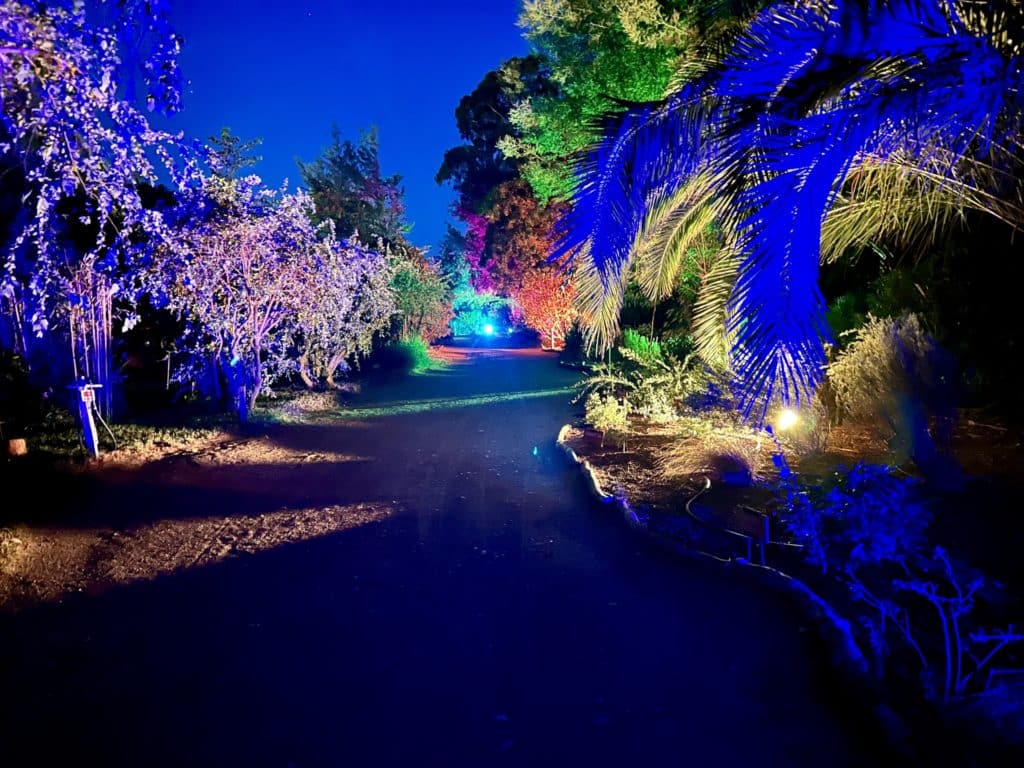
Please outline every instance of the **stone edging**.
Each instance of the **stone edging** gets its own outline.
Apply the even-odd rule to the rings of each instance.
[[[724,558],[686,546],[678,540],[650,530],[623,495],[608,494],[602,487],[591,462],[580,457],[564,440],[572,426],[566,423],[559,431],[556,442],[566,456],[580,467],[594,496],[604,504],[615,504],[627,524],[659,548],[687,558],[736,568],[751,577],[760,585],[782,593],[796,603],[829,651],[833,667],[848,690],[852,692],[871,713],[890,746],[908,760],[913,755],[909,735],[910,729],[899,715],[881,699],[878,682],[871,674],[869,662],[853,639],[850,622],[834,612],[827,602],[802,581],[780,570],[750,562],[743,558]]]

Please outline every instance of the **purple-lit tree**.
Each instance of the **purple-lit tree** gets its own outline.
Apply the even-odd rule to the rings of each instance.
[[[1015,184],[1013,176],[984,172],[1009,165],[1019,147],[1024,99],[1022,92],[1021,15],[1013,3],[976,4],[943,0],[848,1],[835,3],[779,4],[760,14],[720,64],[693,79],[665,101],[627,112],[581,166],[562,251],[576,254],[591,266],[600,292],[614,297],[622,290],[636,244],[650,213],[673,201],[685,210],[712,205],[741,262],[731,300],[729,330],[735,340],[732,355],[745,411],[760,419],[772,400],[808,400],[823,376],[828,329],[817,281],[823,223],[851,174],[891,164],[925,188],[961,191],[969,206],[986,208],[976,182]],[[583,284],[581,295],[595,295]]]
[[[200,367],[212,365],[214,383],[222,378],[228,383],[232,404],[243,423],[259,395],[267,391],[275,379],[289,369],[290,344],[308,296],[317,292],[318,270],[331,251],[330,238],[325,242],[311,220],[314,211],[311,199],[304,193],[289,194],[262,189],[256,176],[233,182],[216,179],[207,182],[218,209],[206,219],[198,218],[183,227],[173,248],[167,248],[154,263],[149,291],[187,323],[182,345],[191,356],[191,364],[178,373],[182,379],[192,378]]]
[[[137,83],[141,81],[148,109],[173,114],[179,107],[178,38],[168,26],[166,1],[116,0],[93,4],[58,0],[47,3],[4,2],[0,8],[0,157],[6,184],[19,188],[18,209],[4,212],[11,220],[0,260],[0,305],[9,327],[7,342],[29,361],[35,339],[55,330],[68,340],[74,373],[104,384],[108,399],[111,379],[110,346],[114,321],[114,296],[126,292],[144,247],[172,236],[160,211],[145,205],[140,186],[157,184],[159,168],[165,168],[176,185],[184,189],[193,168],[183,157],[178,138],[152,129],[143,114],[133,104]]]

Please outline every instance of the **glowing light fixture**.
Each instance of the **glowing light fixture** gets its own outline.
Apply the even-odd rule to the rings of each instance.
[[[778,413],[775,426],[778,431],[784,431],[790,429],[798,423],[799,419],[799,414],[793,409],[789,408],[785,408]]]
[[[494,335],[494,325],[488,323],[483,326],[483,331],[484,335],[490,336]]]

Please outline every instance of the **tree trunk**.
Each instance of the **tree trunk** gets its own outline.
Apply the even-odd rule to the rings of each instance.
[[[336,382],[334,378],[334,374],[345,359],[346,355],[340,352],[336,352],[328,361],[326,375],[326,381],[329,387],[335,389],[339,389],[340,387]]]
[[[315,389],[317,384],[317,383],[309,368],[309,355],[307,351],[301,355],[298,360],[299,366],[299,375],[304,384],[310,389]]]
[[[250,412],[255,408],[258,397],[262,389],[262,372],[258,354],[252,368],[252,372],[248,378],[251,383],[250,389],[247,393],[248,397],[248,408]]]

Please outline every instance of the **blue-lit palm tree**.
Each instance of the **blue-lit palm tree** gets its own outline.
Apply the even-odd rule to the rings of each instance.
[[[759,419],[772,400],[800,401],[809,397],[822,379],[828,330],[817,279],[824,225],[830,214],[844,214],[824,230],[832,251],[854,232],[885,228],[886,216],[858,206],[843,185],[855,173],[896,201],[918,193],[927,201],[979,207],[1014,220],[1021,207],[998,202],[1017,192],[1014,159],[1020,149],[1024,100],[1021,57],[1024,26],[1017,3],[947,2],[943,0],[838,0],[771,7],[757,16],[726,58],[662,102],[628,111],[580,166],[573,210],[565,222],[564,251],[574,253],[585,276],[580,294],[588,301],[594,342],[607,345],[616,330],[618,299],[632,258],[653,245],[666,275],[679,253],[662,247],[688,243],[709,217],[719,221],[739,268],[730,298],[728,327],[743,410]]]

